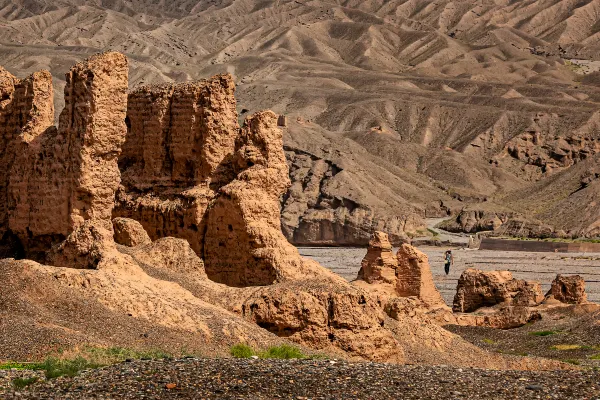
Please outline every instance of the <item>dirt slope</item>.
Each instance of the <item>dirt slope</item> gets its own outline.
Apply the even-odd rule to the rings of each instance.
[[[62,1],[0,0],[0,57],[8,70],[20,77],[46,67],[54,75],[55,93],[62,93],[65,72],[76,61],[106,48],[124,52],[131,60],[130,85],[204,78],[222,72],[232,73],[237,85],[238,111],[242,114],[268,108],[287,116],[286,149],[294,184],[283,200],[283,225],[287,238],[298,244],[365,244],[374,227],[388,232],[399,241],[423,225],[423,218],[455,214],[464,208],[500,212],[524,213],[554,227],[556,234],[596,236],[600,205],[593,203],[595,183],[576,191],[600,147],[599,91],[594,64],[585,68],[565,63],[572,58],[600,60],[600,37],[597,32],[600,0],[529,0],[517,2],[426,0],[358,1],[227,0],[207,1]],[[63,109],[59,98],[55,109]],[[526,195],[526,204],[517,201]]]

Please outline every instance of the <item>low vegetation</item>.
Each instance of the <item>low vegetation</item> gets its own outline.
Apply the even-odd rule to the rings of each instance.
[[[93,369],[125,361],[131,359],[158,359],[171,357],[169,354],[159,350],[141,351],[118,347],[105,348],[93,347],[84,347],[83,349],[75,351],[70,354],[60,354],[57,356],[47,358],[41,362],[10,362],[0,363],[0,370],[30,370],[43,371],[47,379],[53,379],[62,376],[74,377],[84,370]],[[19,385],[24,385],[26,380],[15,382],[16,380],[12,382],[15,387]],[[24,386],[26,386],[35,382],[31,381]]]
[[[555,345],[550,347],[551,350],[564,351],[569,351],[582,349],[582,347],[581,345],[571,344],[562,344],[558,345]]]
[[[314,355],[308,356],[303,353],[299,348],[289,345],[273,346],[263,351],[256,351],[251,347],[245,344],[237,344],[230,349],[230,354],[236,358],[250,358],[255,356],[262,359],[283,359],[287,360],[292,359],[310,359],[325,358],[324,356]]]
[[[15,378],[12,382],[13,387],[18,390],[21,390],[32,384],[36,383],[39,379],[36,377],[33,377],[29,378]]]

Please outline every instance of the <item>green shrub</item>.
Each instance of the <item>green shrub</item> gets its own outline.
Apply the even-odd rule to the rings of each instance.
[[[12,384],[15,389],[19,390],[23,389],[28,386],[37,382],[39,378],[35,377],[30,377],[32,378],[17,378],[13,379]]]
[[[103,365],[93,363],[85,358],[79,356],[71,360],[65,359],[48,358],[41,365],[41,369],[45,370],[46,379],[52,379],[62,376],[73,377],[77,375],[84,370],[98,368]]]
[[[170,358],[172,355],[161,350],[149,350],[141,351],[120,347],[103,348],[97,347],[88,347],[83,350],[83,355],[91,361],[89,362],[96,364],[107,365],[122,362],[128,359],[161,359]]]
[[[232,357],[239,358],[249,358],[255,355],[254,350],[249,346],[245,344],[237,344],[230,349],[230,353]]]
[[[590,359],[595,360],[600,360],[600,353],[598,354],[597,354],[590,356]]]
[[[11,362],[8,362],[4,363],[0,363],[0,370],[39,370],[43,369],[39,363],[27,363]]]
[[[567,359],[562,361],[565,361],[563,362],[569,363],[575,365],[579,365],[581,364],[579,360],[573,359]]]
[[[554,331],[536,331],[534,332],[529,332],[529,335],[542,337],[558,334],[558,332]]]
[[[487,343],[485,344],[489,344],[492,345],[497,344],[491,339],[484,338],[483,340],[482,338],[482,342]]]
[[[307,356],[303,354],[300,349],[292,346],[285,345],[270,347],[267,351],[263,352],[259,355],[261,358],[270,359],[303,359]]]

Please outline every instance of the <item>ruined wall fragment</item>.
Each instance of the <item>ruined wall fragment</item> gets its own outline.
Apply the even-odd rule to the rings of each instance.
[[[6,146],[14,154],[5,181],[7,204],[5,223],[9,232],[17,238],[28,258],[43,259],[47,251],[64,240],[86,221],[93,221],[112,233],[111,215],[114,204],[114,195],[120,179],[117,161],[126,131],[125,119],[128,81],[128,63],[126,57],[118,53],[104,53],[76,65],[66,76],[65,99],[66,106],[61,115],[58,130],[53,125],[52,84],[50,74],[46,72],[37,73],[15,86],[14,101],[25,106],[18,109],[31,109],[31,113],[11,114],[13,119],[21,122],[18,136]]]
[[[10,208],[9,201],[9,190],[10,172],[16,158],[23,149],[23,143],[30,143],[40,134],[53,125],[53,118],[54,110],[52,80],[50,73],[46,71],[37,72],[25,79],[19,80],[8,72],[0,67],[0,161],[2,165],[0,172],[0,239],[8,230],[8,221]]]
[[[566,276],[559,274],[553,281],[550,291],[545,296],[552,296],[558,301],[569,304],[581,304],[587,302],[587,295],[585,291],[585,281],[581,276],[577,275]]]
[[[453,307],[453,311],[458,312],[471,312],[483,307],[493,306],[499,304],[525,306],[534,306],[540,304],[543,300],[543,295],[541,291],[541,286],[538,282],[515,279],[509,271],[483,271],[473,268],[469,268],[462,273],[457,285],[457,292],[454,298]]]
[[[445,307],[445,303],[433,280],[433,278],[427,255],[420,251],[416,248],[408,244],[403,244],[399,249],[397,253],[398,265],[397,275],[398,281],[396,286],[398,295],[403,297],[410,296],[416,296],[430,307]]]
[[[374,232],[368,246],[367,254],[362,261],[357,280],[358,279],[371,283],[382,282],[396,285],[397,280],[396,276],[398,265],[398,261],[393,252],[393,248],[389,240],[388,235],[382,232]]]
[[[289,244],[281,232],[279,200],[289,186],[288,168],[283,150],[282,133],[277,126],[277,116],[272,112],[266,111],[247,118],[237,141],[233,164],[237,174],[235,180],[220,189],[218,198],[208,213],[204,253],[206,272],[212,280],[234,286],[246,286],[267,285],[287,275],[297,274],[301,269],[301,260],[295,247]]]
[[[127,116],[128,134],[119,163],[122,174],[123,185],[117,196],[117,206],[113,215],[135,219],[142,224],[153,240],[169,236],[186,239],[199,256],[203,250],[206,210],[216,194],[216,189],[233,179],[231,159],[235,150],[235,138],[239,135],[233,78],[229,75],[219,75],[206,81],[173,85],[146,86],[135,89],[129,96]]]

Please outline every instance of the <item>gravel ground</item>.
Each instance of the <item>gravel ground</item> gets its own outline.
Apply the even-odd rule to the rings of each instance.
[[[351,363],[331,361],[208,359],[184,359],[186,360],[140,361],[120,364],[97,370],[87,371],[75,378],[63,378],[35,384],[24,391],[0,393],[0,399],[147,399],[170,398],[199,399],[442,399],[600,399],[600,374],[591,371],[547,372],[499,371],[440,367],[404,366],[369,363]]]

